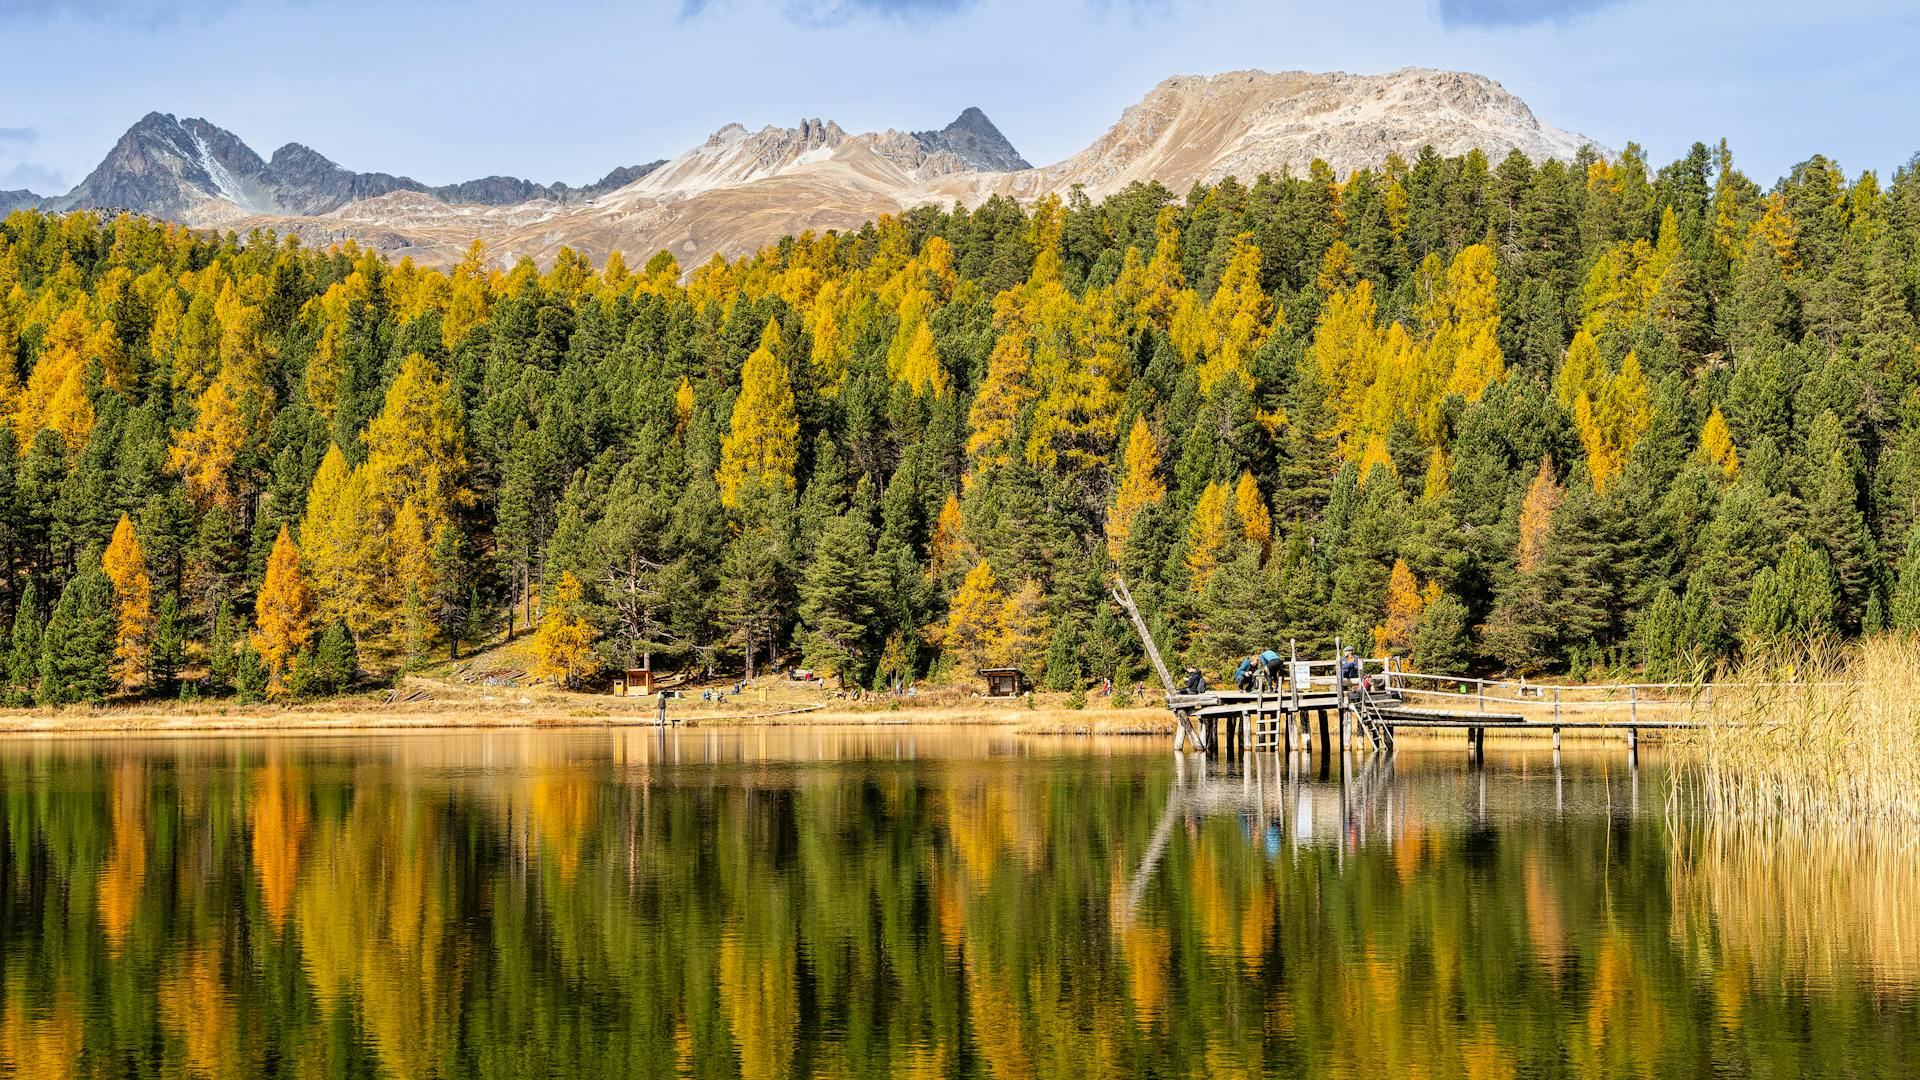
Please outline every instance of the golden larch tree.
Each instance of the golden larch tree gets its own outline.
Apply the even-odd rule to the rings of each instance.
[[[971,546],[965,536],[963,514],[958,498],[950,492],[936,519],[929,546],[929,576],[936,580],[943,578],[949,571],[963,564],[971,553]]]
[[[727,506],[737,505],[740,488],[752,480],[792,485],[798,458],[799,427],[795,399],[785,364],[775,355],[781,334],[776,320],[769,320],[758,347],[749,355],[742,369],[742,387],[733,407],[730,430],[722,446],[721,460],[715,478]]]
[[[571,688],[598,671],[600,662],[592,647],[599,633],[577,610],[583,594],[582,584],[570,571],[564,571],[553,589],[534,639],[535,661],[532,672],[536,677],[551,679]]]
[[[226,379],[216,379],[197,399],[195,423],[189,428],[175,432],[169,458],[172,467],[179,470],[192,500],[202,510],[217,506],[230,510],[235,508],[236,497],[231,472],[246,438],[246,427]]]
[[[13,420],[20,452],[24,454],[40,430],[50,428],[60,434],[73,454],[84,446],[94,422],[94,412],[83,387],[90,351],[99,340],[83,313],[70,309],[59,316],[47,330],[41,346],[40,356],[16,402]]]
[[[1551,530],[1552,518],[1564,498],[1564,489],[1558,484],[1550,458],[1543,457],[1522,503],[1519,521],[1516,567],[1522,573],[1530,572],[1538,565],[1544,553],[1547,539]]]
[[[384,530],[375,517],[362,470],[351,468],[337,445],[330,445],[309,489],[300,531],[303,565],[316,597],[316,611],[321,624],[343,618],[356,635],[368,634],[382,618],[382,604],[376,593],[378,562]]]
[[[1698,451],[1698,458],[1706,464],[1718,468],[1729,479],[1736,478],[1740,465],[1739,456],[1730,431],[1720,408],[1716,406],[1712,410],[1702,429]]]
[[[268,665],[270,693],[282,693],[285,689],[285,676],[290,666],[312,639],[315,601],[302,569],[300,554],[284,524],[269,557],[263,582],[255,601],[256,629],[251,641]]]
[[[1405,655],[1412,650],[1417,623],[1425,601],[1414,574],[1404,560],[1396,559],[1389,578],[1387,599],[1383,623],[1374,628],[1373,633],[1376,648],[1384,655]]]
[[[129,517],[123,512],[102,558],[102,569],[112,583],[116,618],[114,665],[115,678],[123,688],[129,688],[146,674],[150,654],[154,624],[152,585],[142,548]]]
[[[1273,530],[1272,517],[1257,483],[1250,471],[1244,471],[1235,486],[1233,505],[1245,537],[1259,546],[1263,555],[1270,550]]]
[[[1265,341],[1274,321],[1273,306],[1260,284],[1261,252],[1251,241],[1251,234],[1242,234],[1233,241],[1228,261],[1206,313],[1206,336],[1202,350],[1206,358],[1198,373],[1202,392],[1210,395],[1224,380],[1232,378],[1248,389],[1252,384],[1251,365],[1253,357]]]
[[[1145,507],[1161,503],[1168,492],[1160,474],[1162,459],[1158,443],[1144,417],[1136,417],[1128,437],[1123,459],[1124,472],[1107,517],[1106,536],[1110,556],[1117,563],[1122,560],[1135,520]]]
[[[983,559],[968,572],[951,601],[947,620],[935,635],[937,644],[962,658],[974,671],[991,666],[991,658],[998,654],[1007,635],[1007,596],[1002,592],[989,562]]]
[[[1224,562],[1231,537],[1228,518],[1230,502],[1230,488],[1222,483],[1208,483],[1197,502],[1188,526],[1185,562],[1190,574],[1191,587],[1195,593],[1203,593],[1214,572]]]

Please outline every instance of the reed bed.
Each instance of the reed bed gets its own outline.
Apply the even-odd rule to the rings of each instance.
[[[1715,685],[1712,695],[1697,695],[1691,715],[1701,726],[1675,733],[1671,743],[1680,781],[1674,795],[1720,818],[1764,817],[1805,824],[1878,822],[1920,826],[1920,636],[1887,635],[1844,646],[1823,641],[1788,654],[1758,656]]]

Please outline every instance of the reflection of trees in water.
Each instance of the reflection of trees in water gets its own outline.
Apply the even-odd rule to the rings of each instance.
[[[0,885],[10,925],[40,928],[8,945],[0,1065],[20,1075],[114,1074],[128,1055],[159,1045],[175,1074],[248,1075],[270,1059],[341,1076],[704,1075],[1380,1075],[1693,1074],[1764,1044],[1781,1074],[1851,1071],[1918,1051],[1911,999],[1888,995],[1912,963],[1915,848],[1845,850],[1670,832],[1662,820],[1609,811],[1605,789],[1557,802],[1555,779],[1425,768],[1312,783],[1274,769],[1169,775],[1162,756],[671,768],[575,753],[525,754],[493,772],[296,752],[240,761],[45,762],[30,774],[0,760]],[[72,955],[95,955],[94,976],[67,975]],[[1890,1029],[1866,1001],[1902,1010]],[[1821,1025],[1797,1021],[1813,999],[1823,1008]]]

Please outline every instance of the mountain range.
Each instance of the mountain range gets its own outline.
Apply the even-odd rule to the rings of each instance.
[[[1526,104],[1491,79],[1470,73],[1411,68],[1382,75],[1247,71],[1167,78],[1082,151],[1053,165],[1033,168],[979,108],[969,108],[938,131],[849,133],[831,121],[806,120],[794,127],[728,125],[680,156],[616,169],[580,188],[497,175],[438,187],[386,172],[352,172],[302,144],[289,143],[264,159],[234,134],[202,119],[151,113],[129,128],[99,165],[65,196],[0,191],[0,209],[125,209],[204,228],[273,228],[321,245],[348,240],[431,265],[451,264],[478,237],[499,260],[550,259],[564,244],[599,260],[617,248],[636,262],[664,248],[688,268],[716,254],[733,257],[803,230],[852,229],[877,216],[928,203],[974,205],[996,194],[1030,200],[1079,187],[1096,200],[1138,181],[1157,181],[1178,193],[1232,175],[1245,181],[1321,159],[1341,176],[1398,154],[1409,161],[1429,144],[1445,156],[1479,149],[1495,160],[1516,149],[1534,160],[1570,158],[1590,141],[1541,122]]]

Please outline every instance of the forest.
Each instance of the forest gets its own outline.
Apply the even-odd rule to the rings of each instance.
[[[862,686],[957,676],[1012,663],[1054,690],[1143,673],[1138,644],[1104,590],[1123,574],[1166,653],[1213,673],[1248,651],[1287,643],[1324,657],[1336,635],[1430,671],[1682,677],[1782,641],[1920,627],[1920,158],[1882,180],[1815,155],[1766,188],[1738,172],[1724,142],[1655,169],[1638,148],[1566,162],[1425,154],[1340,178],[1325,166],[1174,192],[1140,184],[1096,203],[1084,196],[914,211],[685,270],[663,251],[636,267],[562,250],[547,268],[478,246],[446,273],[341,244],[321,252],[266,233],[216,236],[129,215],[12,213],[0,228],[0,617],[6,618],[5,697],[14,706],[166,695],[321,696],[530,635],[540,674],[580,688],[624,667],[747,675],[799,663]]]

